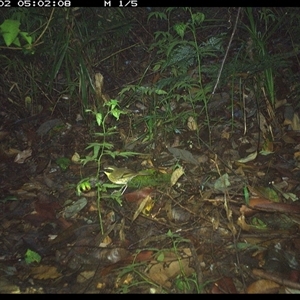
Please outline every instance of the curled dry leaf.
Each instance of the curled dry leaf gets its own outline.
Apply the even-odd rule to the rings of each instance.
[[[73,163],[80,163],[80,155],[76,152],[75,152],[72,157],[71,160]]]
[[[178,167],[180,168],[175,169],[172,174],[171,177],[171,186],[175,185],[178,180],[184,173],[184,171],[182,167]]]
[[[31,156],[32,154],[32,149],[27,149],[20,152],[19,152],[15,158],[14,162],[21,164],[25,162],[25,160]]]
[[[148,215],[153,207],[154,206],[154,202],[152,198],[151,198],[149,194],[148,196],[144,198],[142,202],[140,203],[138,208],[135,212],[132,221],[133,221],[142,213],[146,215]]]
[[[187,125],[189,129],[189,130],[194,131],[196,131],[198,128],[197,122],[195,120],[191,115],[188,119],[187,124]]]

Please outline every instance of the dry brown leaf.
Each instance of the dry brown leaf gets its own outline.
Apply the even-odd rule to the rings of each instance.
[[[138,202],[144,199],[148,196],[153,192],[153,189],[148,187],[141,189],[136,191],[125,194],[124,197],[125,198],[127,202],[134,202],[132,203]]]
[[[102,74],[100,73],[96,73],[95,76],[95,88],[96,94],[100,100],[102,98],[103,84],[104,79]]]
[[[239,217],[237,221],[237,225],[241,227],[241,229],[248,232],[252,230],[252,227],[246,223],[245,218],[245,216],[243,215]]]
[[[158,284],[167,288],[170,288],[172,284],[172,280],[177,276],[183,272],[187,278],[189,276],[196,271],[188,265],[190,265],[190,258],[181,258],[179,262],[178,259],[173,252],[168,252],[170,253],[165,253],[165,257],[164,261],[153,265],[150,269],[148,275],[152,280]]]
[[[154,202],[150,195],[148,195],[148,196],[144,198],[142,202],[140,204],[138,208],[135,212],[132,221],[134,221],[140,214],[141,213],[148,214],[147,212],[151,211],[152,207],[153,209]]]
[[[236,288],[232,278],[227,277],[223,277],[225,278],[222,278],[216,282],[215,283],[212,289],[212,294],[237,294],[238,292]]]
[[[71,160],[73,163],[80,163],[80,155],[76,152],[75,152],[72,157]]]
[[[31,276],[32,274],[35,279],[45,280],[46,279],[55,279],[61,276],[62,276],[62,274],[58,272],[56,267],[47,265],[39,265],[39,266],[31,268]]]
[[[292,121],[291,126],[293,130],[298,131],[300,130],[300,122],[299,117],[297,113],[294,113],[294,115]]]
[[[276,293],[279,291],[280,285],[270,280],[262,279],[252,283],[249,287],[248,285],[247,292],[249,294],[256,294],[260,293],[267,294]]]
[[[263,135],[266,135],[267,134],[269,130],[268,125],[266,119],[262,113],[260,111],[259,113],[259,125],[261,132],[262,130]]]
[[[258,198],[251,198],[249,201],[249,207],[257,210],[271,212],[277,212],[295,214],[299,214],[300,212],[300,205],[296,204],[282,203],[276,203],[264,198],[260,197]]]
[[[23,150],[23,151],[18,153],[14,160],[14,162],[21,164],[25,162],[26,159],[30,157],[32,153],[32,149],[25,149],[27,150]]]
[[[78,273],[77,280],[78,283],[82,283],[90,279],[95,275],[95,271],[85,271],[81,272],[79,275]]]
[[[226,131],[228,130],[223,130],[221,134],[221,138],[228,140],[229,140],[230,136],[230,132]]]
[[[191,116],[188,118],[187,125],[189,129],[189,130],[194,131],[195,131],[199,128],[198,127],[196,120]]]
[[[170,179],[171,185],[171,186],[175,185],[178,180],[184,173],[184,171],[182,167],[178,167],[180,168],[175,169],[172,174],[171,177],[171,181]]]

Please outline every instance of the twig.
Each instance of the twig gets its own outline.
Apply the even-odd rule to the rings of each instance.
[[[234,35],[236,30],[239,17],[240,13],[241,7],[239,7],[233,31],[227,47],[225,55],[222,62],[221,67],[219,71],[216,83],[213,90],[212,95],[214,95],[220,80],[221,74],[222,73],[225,61],[228,55],[229,49],[231,45]]]
[[[298,282],[294,282],[286,279],[283,279],[273,274],[271,274],[260,269],[253,269],[252,271],[253,275],[264,278],[265,279],[271,280],[281,285],[294,289],[300,289],[300,285]]]

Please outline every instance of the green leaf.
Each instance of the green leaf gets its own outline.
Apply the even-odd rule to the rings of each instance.
[[[267,227],[266,223],[261,220],[261,219],[255,217],[251,220],[251,224],[257,228],[258,229],[263,229],[267,228]]]
[[[125,112],[121,110],[117,109],[113,109],[111,112],[114,117],[115,117],[118,121],[121,114],[125,114]]]
[[[20,22],[16,20],[12,20],[8,19],[9,20],[6,20],[0,25],[1,33],[5,42],[6,46],[10,46],[16,39],[20,31],[19,29],[20,23]],[[18,40],[18,42],[16,41],[18,44],[19,42]]]
[[[174,25],[174,29],[178,35],[179,35],[182,39],[185,33],[186,25],[187,24],[182,23],[178,23],[180,24],[176,24]]]
[[[32,45],[32,37],[27,33],[29,32],[21,32],[19,33],[22,38],[30,45]]]
[[[111,110],[114,110],[118,105],[118,100],[114,99],[111,99],[111,100],[105,103],[105,105],[109,106]]]
[[[165,256],[163,252],[160,252],[156,259],[158,260],[156,261],[163,262],[165,257]]]
[[[112,151],[104,150],[105,154],[109,155],[113,158],[118,157],[116,156],[128,158],[129,157],[137,155],[140,155],[141,153],[134,152],[128,151],[121,152],[117,151]]]
[[[161,20],[167,20],[167,15],[163,12],[151,12],[148,17],[148,21],[153,17],[154,17]]]
[[[244,194],[245,202],[248,206],[249,203],[250,195],[247,187],[245,186],[243,190],[244,190]]]
[[[195,25],[198,25],[202,23],[205,19],[205,15],[203,13],[197,12],[196,14],[192,14],[192,20]]]
[[[71,160],[68,158],[65,157],[61,157],[56,159],[56,163],[63,171],[67,170],[71,163]]]
[[[256,186],[257,191],[264,197],[274,202],[277,202],[277,204],[280,200],[280,198],[278,194],[273,188],[269,187],[258,186],[257,188]]]
[[[20,41],[18,37],[17,36],[13,42],[13,44],[19,47],[21,47],[21,45]]]
[[[96,117],[95,115],[96,119],[96,121],[99,127],[102,123],[103,117],[102,113],[96,113]]]
[[[28,248],[25,254],[25,261],[28,265],[29,264],[33,262],[37,262],[38,264],[41,260],[41,256],[37,253],[29,249]]]

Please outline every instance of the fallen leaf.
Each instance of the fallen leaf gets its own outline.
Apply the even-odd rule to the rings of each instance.
[[[175,185],[178,180],[184,173],[184,171],[182,167],[178,167],[180,168],[175,169],[172,174],[171,177],[171,186]]]
[[[195,272],[194,268],[190,267],[190,256],[178,259],[175,253],[174,254],[172,251],[164,253],[164,261],[154,264],[150,269],[148,275],[153,281],[162,286],[169,288],[171,287],[173,279],[180,274],[185,274],[186,277],[188,277]]]
[[[191,116],[188,118],[187,125],[189,129],[189,130],[194,131],[195,131],[199,128],[198,127],[196,120]]]
[[[224,277],[215,282],[213,287],[211,291],[212,294],[237,294],[238,292],[232,278],[226,277]]]
[[[295,204],[281,203],[276,203],[266,199],[262,198],[251,198],[249,202],[249,207],[257,210],[269,212],[277,212],[295,214],[299,214],[300,212],[300,205]]]
[[[269,294],[276,293],[279,291],[280,285],[270,280],[262,279],[252,283],[249,287],[248,285],[247,292],[249,294],[261,294],[261,293],[265,294]]]
[[[151,198],[149,194],[140,204],[138,208],[135,212],[132,221],[134,221],[142,212],[147,215],[148,215],[152,208],[153,208],[154,202],[152,198]]]
[[[27,150],[23,150],[23,151],[18,153],[14,160],[14,162],[21,164],[25,162],[26,159],[30,157],[32,153],[32,149],[25,149]]]
[[[244,163],[254,160],[257,156],[257,151],[256,151],[252,153],[246,157],[238,160],[239,163]]]
[[[95,275],[95,271],[85,271],[81,272],[80,274],[78,274],[77,278],[77,282],[80,283],[81,283],[85,282],[90,279]]]
[[[294,131],[299,131],[300,129],[300,122],[299,117],[297,113],[294,113],[294,115],[292,121],[291,126]]]
[[[33,275],[33,278],[42,280],[49,279],[55,279],[62,276],[62,274],[58,272],[56,267],[47,265],[39,265],[41,266],[33,267],[31,269],[31,275]]]
[[[133,203],[138,202],[144,199],[152,193],[154,189],[152,188],[147,187],[139,190],[136,190],[132,192],[124,194],[124,197],[127,202]]]
[[[80,163],[80,155],[76,152],[75,152],[72,157],[71,160],[73,163]]]
[[[192,153],[184,149],[182,149],[171,147],[167,147],[168,151],[172,153],[177,159],[180,159],[187,162],[197,165],[199,165],[199,163],[197,159],[192,155]]]
[[[227,187],[231,185],[229,179],[229,177],[227,173],[224,174],[219,178],[215,181],[214,185],[214,189],[221,191],[224,191]]]
[[[84,197],[79,199],[71,205],[65,207],[64,211],[64,215],[66,218],[70,218],[77,214],[80,211],[87,205],[87,199]]]

